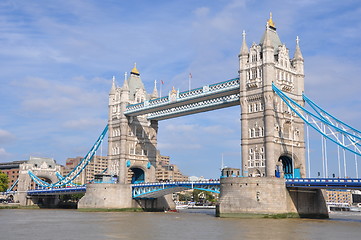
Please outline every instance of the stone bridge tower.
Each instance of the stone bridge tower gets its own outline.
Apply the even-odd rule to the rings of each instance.
[[[19,165],[19,175],[18,190],[19,194],[16,196],[18,201],[20,202],[20,205],[31,205],[38,202],[39,198],[36,197],[28,198],[26,192],[28,190],[33,189],[37,186],[32,180],[28,172],[31,171],[38,177],[44,181],[48,183],[55,183],[59,180],[56,174],[58,172],[59,174],[61,170],[61,166],[57,164],[52,158],[32,157],[25,163]]]
[[[125,76],[123,87],[116,87],[114,77],[109,96],[109,117],[108,122],[109,126],[108,137],[108,155],[109,159],[108,166],[108,173],[117,177],[119,183],[124,184],[155,181],[155,175],[156,157],[158,122],[154,120],[150,121],[146,119],[146,116],[128,117],[123,114],[128,104],[136,104],[159,97],[155,86],[152,94],[147,94],[140,76],[140,74],[135,65],[130,73],[130,77]]]
[[[263,35],[259,44],[253,43],[250,48],[247,47],[245,33],[243,33],[243,41],[239,57],[240,68],[239,73],[241,85],[240,90],[242,140],[242,157],[243,161],[242,165],[243,175],[251,177],[269,177],[283,175],[288,178],[293,177],[305,176],[304,124],[272,90],[272,82],[286,94],[303,106],[302,94],[304,90],[304,62],[299,45],[299,41],[297,36],[294,57],[290,58],[288,49],[281,41],[277,33],[276,28],[271,15]]]

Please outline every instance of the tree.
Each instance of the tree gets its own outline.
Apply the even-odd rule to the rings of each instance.
[[[4,173],[0,171],[0,192],[3,192],[7,190],[8,188],[8,178],[7,174]]]

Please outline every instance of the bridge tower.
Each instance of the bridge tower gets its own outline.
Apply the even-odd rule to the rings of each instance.
[[[286,178],[299,177],[305,177],[305,162],[304,125],[301,119],[294,115],[291,111],[272,90],[272,83],[285,92],[294,100],[303,106],[302,94],[304,90],[304,62],[299,45],[299,41],[297,36],[294,57],[290,58],[288,49],[281,42],[271,15],[259,45],[254,43],[249,49],[246,44],[245,33],[243,33],[243,41],[239,57],[240,94],[242,138],[242,167],[243,177],[225,177],[220,179],[220,196],[217,211],[217,216],[245,216],[260,217],[272,215],[283,216],[328,218],[328,213],[324,193],[319,189],[310,190],[286,189],[285,180],[282,175]]]
[[[109,96],[109,116],[108,123],[109,127],[108,144],[108,154],[109,160],[108,165],[110,174],[117,177],[119,183],[124,184],[155,181],[156,154],[158,123],[156,120],[147,120],[145,115],[133,117],[125,117],[124,112],[127,105],[140,103],[146,101],[159,97],[155,84],[153,94],[147,94],[142,81],[138,70],[135,65],[131,71],[129,77],[125,76],[123,87],[116,87],[114,77]]]
[[[249,49],[247,45],[245,33],[243,31],[243,41],[239,57],[240,94],[242,138],[242,168],[243,176],[254,177],[269,177],[283,175],[287,178],[296,177],[305,177],[305,159],[304,126],[303,121],[293,113],[272,90],[272,83],[282,90],[303,106],[302,94],[304,90],[304,63],[297,36],[294,57],[290,59],[288,47],[281,42],[271,15],[267,22],[265,31],[259,44],[253,43]]]

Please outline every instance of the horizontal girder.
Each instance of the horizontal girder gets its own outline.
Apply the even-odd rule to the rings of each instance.
[[[361,189],[361,179],[339,178],[297,178],[293,179],[287,179],[286,182],[286,187],[291,188],[298,188],[319,189]]]
[[[240,81],[238,77],[230,80],[205,86],[201,88],[194,89],[187,91],[178,93],[173,98],[169,96],[159,98],[132,105],[128,105],[124,114],[127,116],[135,116],[148,114],[148,119],[156,120],[160,120],[202,112],[232,106],[239,104]]]
[[[143,198],[147,199],[150,198],[157,198],[169,194],[182,191],[189,189],[197,189],[216,193],[220,193],[220,181],[200,181],[198,182],[166,182],[152,183],[132,184],[132,194],[133,198],[138,198],[136,199]]]

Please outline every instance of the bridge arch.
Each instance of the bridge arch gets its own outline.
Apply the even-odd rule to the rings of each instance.
[[[284,176],[284,178],[293,178],[293,173],[294,167],[292,165],[295,161],[293,160],[292,162],[292,156],[293,155],[285,153],[287,154],[283,154],[278,158],[278,162],[281,163],[282,169]],[[281,171],[281,169],[277,169],[276,171]]]
[[[145,171],[142,167],[136,166],[129,168],[129,172],[131,177],[131,183],[133,184],[140,183],[144,183],[145,181]]]

